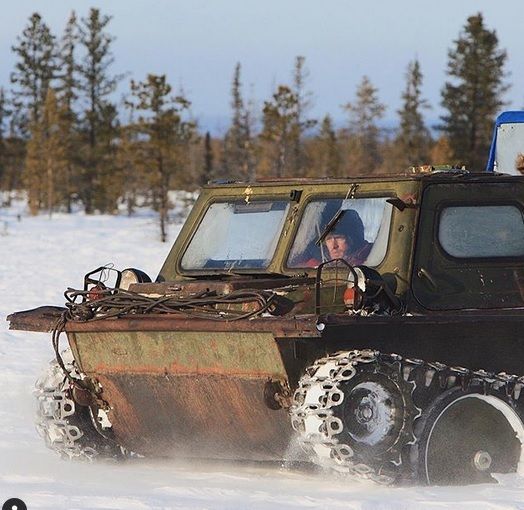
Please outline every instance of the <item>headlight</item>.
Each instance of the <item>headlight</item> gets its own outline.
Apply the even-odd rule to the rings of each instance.
[[[151,279],[146,273],[140,270],[133,268],[127,268],[122,271],[120,280],[119,284],[119,288],[123,290],[129,290],[130,286],[134,284],[141,283],[150,283]]]

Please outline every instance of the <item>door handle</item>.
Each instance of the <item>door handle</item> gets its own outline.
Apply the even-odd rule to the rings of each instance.
[[[435,280],[429,271],[421,267],[417,272],[417,276],[422,279],[425,279],[429,284],[432,289],[436,291],[438,287],[435,281]]]

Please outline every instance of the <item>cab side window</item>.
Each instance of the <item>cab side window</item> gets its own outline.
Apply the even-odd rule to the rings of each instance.
[[[444,208],[441,213],[438,230],[438,239],[445,253],[455,258],[524,257],[524,218],[523,211],[515,205],[479,205],[477,206],[456,206]]]

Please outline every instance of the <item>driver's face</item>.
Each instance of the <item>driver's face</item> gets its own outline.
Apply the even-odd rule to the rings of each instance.
[[[325,238],[325,242],[329,255],[330,259],[342,258],[346,257],[349,250],[349,244],[346,236],[339,234],[332,234],[334,235],[329,235]]]

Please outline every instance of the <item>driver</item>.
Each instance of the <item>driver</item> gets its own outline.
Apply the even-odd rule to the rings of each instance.
[[[343,215],[324,239],[324,246],[323,255],[324,261],[336,259],[343,259],[350,264],[354,266],[363,264],[367,258],[373,245],[364,239],[364,226],[359,214],[354,210],[350,209],[345,211]],[[318,265],[320,261],[312,259],[306,264],[310,267]]]

